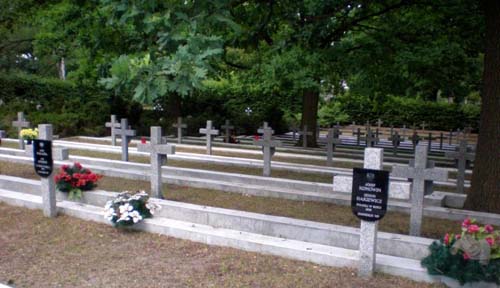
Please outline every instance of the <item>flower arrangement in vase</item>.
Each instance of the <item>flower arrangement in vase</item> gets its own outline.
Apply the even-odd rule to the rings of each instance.
[[[20,135],[23,139],[27,141],[27,144],[31,144],[32,142],[32,140],[36,139],[38,136],[38,128],[31,129],[29,128],[25,128],[20,131]]]

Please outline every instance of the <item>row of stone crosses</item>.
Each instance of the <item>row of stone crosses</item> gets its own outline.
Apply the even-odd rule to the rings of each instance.
[[[258,133],[263,135],[258,139],[254,139],[254,145],[262,146],[263,156],[263,176],[271,176],[271,159],[275,152],[277,147],[282,146],[281,141],[273,140],[272,136],[274,132],[265,121],[263,127],[258,129]],[[116,137],[121,136],[122,156],[122,161],[129,161],[128,150],[129,140],[136,135],[136,131],[131,129],[128,124],[128,120],[124,118],[118,123],[115,115],[111,115],[111,121],[104,123],[106,127],[111,128],[112,144],[116,146]],[[446,152],[446,156],[456,160],[458,169],[457,180],[457,192],[464,193],[465,171],[469,164],[474,158],[474,154],[470,152],[466,139],[463,137],[455,152]],[[152,161],[161,165],[160,156],[175,153],[175,148],[169,145],[161,146],[164,143],[160,127],[152,127],[151,130],[150,146],[145,147],[143,142],[138,147],[139,151],[151,153]],[[335,145],[342,144],[339,137],[342,133],[338,124],[335,127],[328,129],[327,140],[327,165],[332,166],[333,162],[333,154]],[[200,128],[198,133],[207,135],[206,140],[207,154],[212,155],[212,142],[213,136],[219,135],[219,130],[213,128],[212,121],[208,120],[205,128]],[[30,127],[30,122],[26,121],[23,112],[19,112],[17,120],[11,124],[19,130]],[[178,129],[178,143],[182,142],[182,129],[188,128],[186,124],[182,123],[182,118],[179,117],[177,123],[172,126]],[[231,130],[235,128],[226,119],[226,123],[220,127],[226,130],[225,137],[229,137]],[[307,143],[307,136],[312,135],[305,125],[304,131],[300,132],[303,137],[303,143]],[[376,134],[371,133],[371,129],[367,125],[367,143],[371,143],[371,137],[376,138]],[[19,137],[19,143],[20,149],[25,149],[23,138]],[[424,157],[416,154],[415,152],[415,157]],[[392,135],[398,137],[397,132]],[[358,127],[358,136],[359,138],[360,132]],[[434,165],[430,160],[430,165]]]

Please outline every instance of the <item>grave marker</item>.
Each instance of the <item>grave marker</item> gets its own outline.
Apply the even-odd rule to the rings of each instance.
[[[163,198],[162,189],[162,178],[161,167],[163,162],[167,160],[167,155],[171,154],[175,154],[175,146],[169,144],[163,143],[161,127],[155,126],[150,128],[151,137],[150,138],[150,144],[144,144],[140,143],[137,147],[138,151],[143,152],[150,152],[151,174],[150,178],[151,182],[151,196],[158,198]]]
[[[122,159],[122,161],[127,161],[129,160],[128,153],[129,137],[130,138],[137,135],[135,130],[127,129],[128,126],[129,128],[128,121],[125,117],[121,119],[121,124],[119,129],[115,129],[115,134],[119,136],[121,136]]]
[[[354,168],[353,173],[353,180],[351,206],[352,211],[357,217],[361,219],[358,270],[358,275],[362,277],[371,277],[374,272],[376,264],[376,254],[378,225],[378,221],[383,218],[387,209],[388,192],[389,184],[389,173],[383,170],[383,149],[379,148],[366,148],[364,154],[364,169]]]
[[[377,121],[377,126],[379,130],[381,128],[381,124],[383,124],[383,121],[379,118]]]
[[[414,161],[413,163],[413,167],[397,165],[393,166],[393,168],[391,176],[396,177],[412,179],[412,184],[410,222],[410,235],[415,236],[420,236],[423,213],[423,204],[425,189],[425,181],[447,181],[447,171],[443,169],[428,168],[427,151],[426,145],[418,145],[416,148]]]
[[[308,131],[308,129],[307,125],[304,125],[302,131],[299,131],[299,135],[303,136],[302,137],[302,143],[303,148],[307,148],[307,136],[311,136],[313,135],[311,131]]]
[[[371,130],[369,126],[366,133],[365,142],[366,147],[373,147],[377,141],[378,140],[378,136],[375,136],[373,132]]]
[[[455,160],[457,164],[457,182],[456,189],[457,193],[464,194],[465,175],[465,171],[468,163],[474,160],[475,154],[470,152],[467,144],[467,140],[465,138],[461,140],[460,139],[460,143],[455,152],[446,152],[445,155],[446,157],[451,158]]]
[[[360,146],[360,138],[363,134],[364,136],[364,133],[362,133],[360,128],[357,128],[357,133],[353,133],[353,135],[356,135],[356,145],[359,146]]]
[[[21,135],[21,133],[20,133],[23,128],[29,128],[31,123],[27,121],[26,120],[24,116],[24,112],[18,112],[17,115],[17,120],[12,122],[12,126],[16,127],[18,131],[19,147],[19,149],[23,150],[25,149],[25,145],[24,140]]]
[[[430,152],[432,148],[432,140],[436,140],[437,139],[436,137],[432,137],[432,133],[430,132],[429,131],[427,139],[428,141],[428,145],[427,143],[428,148],[428,152]]]
[[[440,132],[440,136],[439,138],[440,140],[439,145],[439,149],[442,150],[443,150],[443,146],[444,134],[443,132]]]
[[[416,130],[414,130],[412,136],[410,138],[411,142],[412,140],[413,150],[417,149],[416,148],[416,147],[421,139],[421,138],[418,134]]]
[[[333,152],[335,151],[335,147],[337,144],[341,144],[341,141],[339,137],[342,133],[337,127],[332,128],[328,129],[327,140],[327,165],[332,167],[333,163]]]
[[[51,124],[40,124],[38,127],[39,135],[38,140],[35,140],[33,146],[33,154],[35,170],[40,177],[41,175],[41,189],[43,210],[43,214],[47,217],[55,217],[57,214],[55,186],[54,178],[52,176],[53,169],[52,148],[53,131]]]
[[[217,130],[212,128],[212,122],[211,120],[207,120],[206,128],[200,128],[199,131],[200,134],[205,134],[206,136],[206,144],[207,152],[206,150],[207,155],[212,155],[212,137],[219,134],[219,130]]]
[[[120,122],[119,124],[116,120],[116,115],[111,115],[111,121],[105,123],[105,127],[107,127],[111,129],[112,145],[115,146],[116,146],[116,133],[115,128],[120,128]]]
[[[225,120],[225,125],[223,125],[222,124],[221,129],[225,129],[225,142],[228,143],[229,143],[230,138],[231,134],[231,130],[235,129],[233,125],[230,125],[230,121],[229,120]]]
[[[406,137],[406,130],[407,132],[406,124],[404,124],[402,130],[401,128],[402,132],[401,130],[402,134],[401,133],[403,139],[404,138]]]
[[[282,145],[280,141],[273,141],[272,138],[272,129],[269,127],[263,129],[263,138],[258,140],[253,139],[254,145],[262,146],[263,148],[263,176],[270,176],[271,174],[271,159],[275,152],[275,147],[278,147]]]
[[[182,117],[178,117],[177,119],[177,123],[174,123],[172,126],[172,127],[177,128],[177,140],[178,144],[181,144],[182,142],[182,129],[186,129],[187,128],[187,124],[182,123]]]
[[[398,148],[400,145],[401,141],[404,141],[404,138],[401,137],[397,131],[396,133],[391,136],[388,140],[390,140],[392,144],[393,148],[393,155],[396,156],[397,156],[397,152]]]

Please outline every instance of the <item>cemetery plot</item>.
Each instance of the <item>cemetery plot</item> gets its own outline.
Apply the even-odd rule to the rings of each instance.
[[[121,286],[126,287],[138,278],[145,287],[156,287],[165,283],[175,283],[187,287],[224,287],[238,283],[242,286],[283,287],[291,287],[298,286],[331,287],[340,282],[353,287],[394,287],[411,288],[432,286],[398,277],[384,275],[367,280],[357,278],[353,269],[327,267],[311,263],[290,260],[280,257],[270,256],[228,248],[210,246],[189,241],[147,233],[127,233],[105,225],[85,221],[66,216],[61,216],[49,221],[39,211],[0,204],[0,213],[11,216],[0,218],[0,224],[3,228],[3,238],[10,240],[2,245],[4,255],[11,260],[0,263],[0,282],[22,287],[35,285],[41,288],[59,286],[78,287],[91,285],[96,287]],[[123,251],[127,251],[127,257],[134,259],[134,270],[128,269],[126,265],[116,265],[113,259],[124,258]],[[79,263],[77,269],[61,269],[61,267],[75,267],[75,251],[87,260]],[[37,257],[20,257],[20,251],[26,255],[36,252]],[[47,273],[47,271],[57,271],[57,273]]]
[[[353,215],[350,206],[337,205],[330,203],[325,203],[306,201],[296,201],[292,200],[244,195],[214,190],[163,184],[162,191],[169,191],[163,195],[165,199],[201,205],[232,209],[271,215],[289,217],[319,222],[350,226],[359,227],[359,220]],[[141,190],[149,191],[151,185],[149,181],[125,179],[106,176],[99,181],[99,188],[108,191]],[[436,238],[440,237],[446,232],[459,232],[459,228],[454,231],[450,231],[450,227],[458,227],[461,222],[428,217],[424,217],[422,223],[422,233],[423,237]],[[402,234],[409,234],[409,214],[388,211],[385,217],[379,224],[380,231]],[[34,172],[32,166],[23,164],[16,164],[5,162],[0,162],[0,175],[8,175],[32,179],[39,179]]]

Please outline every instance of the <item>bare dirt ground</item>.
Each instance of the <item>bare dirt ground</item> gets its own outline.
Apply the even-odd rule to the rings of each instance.
[[[149,233],[118,230],[110,226],[80,220],[63,215],[53,219],[43,217],[41,211],[9,206],[0,202],[0,225],[2,229],[0,236],[0,283],[4,283],[17,287],[210,287],[385,287],[443,287],[414,282],[402,278],[378,274],[373,279],[362,279],[357,277],[354,270],[321,266],[299,261],[247,252],[229,248],[216,247]]]

